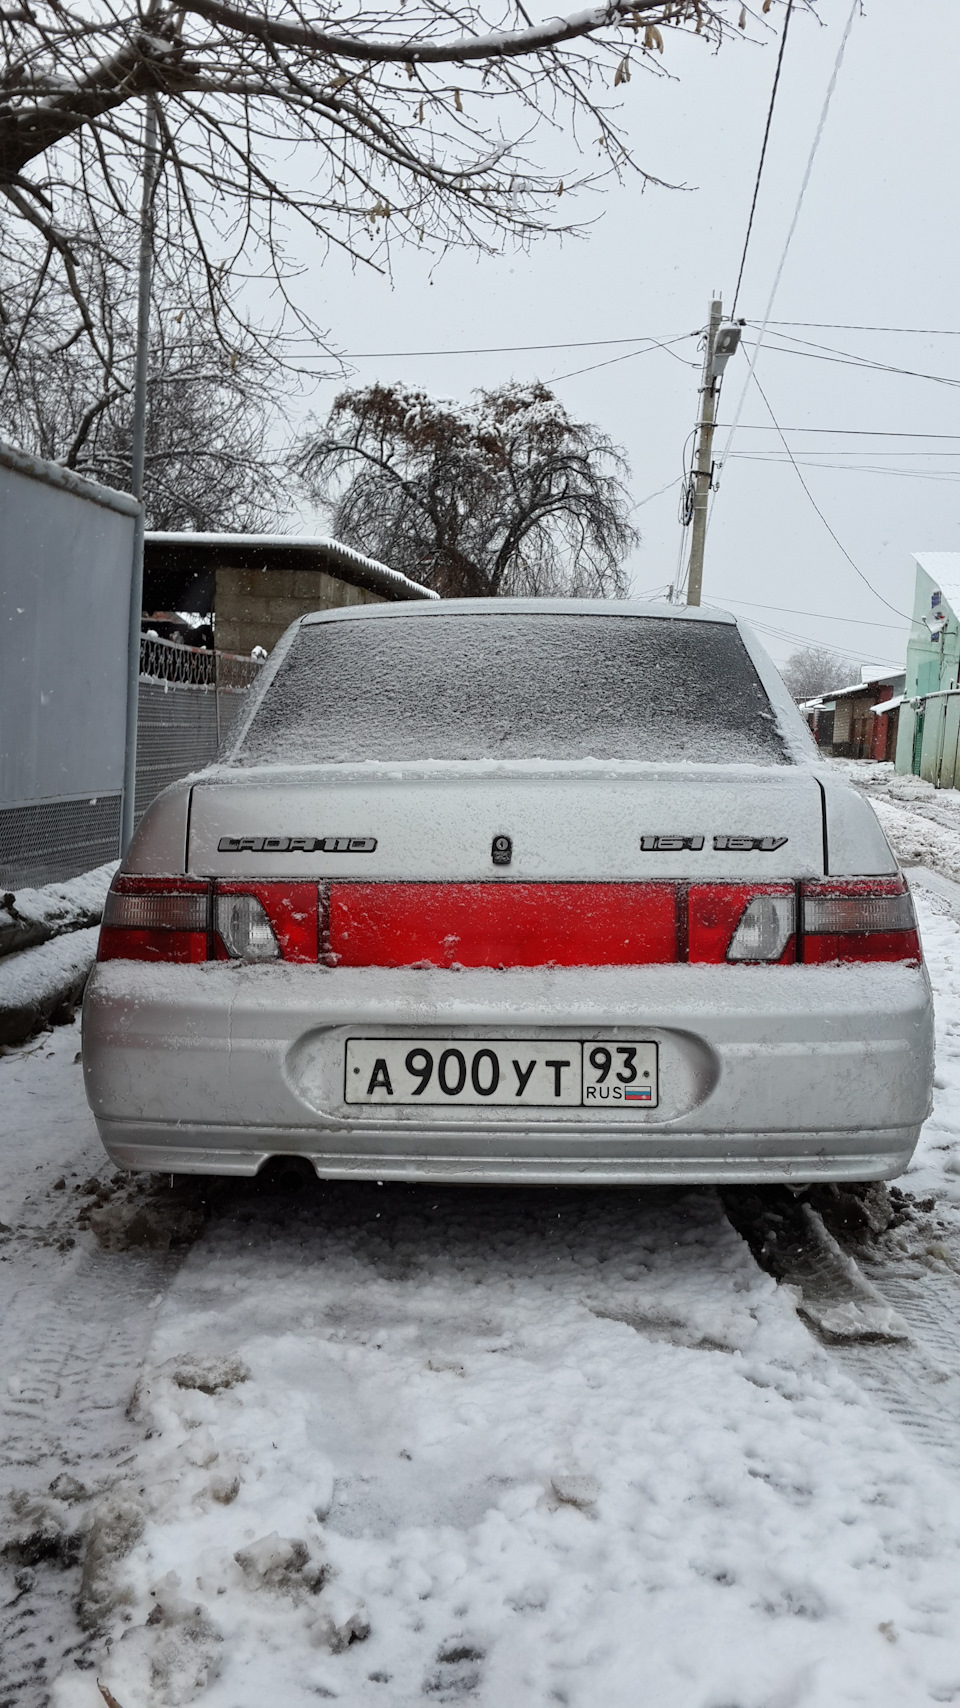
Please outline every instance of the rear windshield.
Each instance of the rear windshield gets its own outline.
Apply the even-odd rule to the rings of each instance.
[[[233,760],[240,764],[507,758],[727,761],[782,763],[788,760],[770,704],[734,625],[629,616],[524,614],[445,614],[323,623],[302,626]]]

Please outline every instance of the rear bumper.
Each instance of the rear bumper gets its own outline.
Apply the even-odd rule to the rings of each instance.
[[[193,1129],[98,1121],[103,1144],[118,1168],[172,1173],[253,1176],[267,1159],[278,1154],[300,1156],[310,1161],[321,1178],[472,1184],[562,1185],[624,1185],[810,1183],[816,1180],[853,1181],[895,1178],[905,1171],[916,1145],[919,1128],[860,1133],[844,1151],[845,1134],[812,1134],[773,1134],[751,1144],[750,1135],[733,1135],[720,1144],[709,1135],[690,1135],[685,1146],[670,1141],[631,1147],[632,1154],[570,1158],[546,1153],[537,1158],[485,1154],[448,1156],[391,1151],[379,1156],[367,1150],[338,1153],[318,1145],[315,1131],[283,1130]]]
[[[87,1092],[104,1144],[119,1167],[177,1172],[253,1174],[271,1154],[309,1157],[322,1177],[545,1183],[739,1182],[893,1177],[907,1166],[929,1106],[933,1067],[932,1002],[924,970],[902,965],[774,968],[709,966],[454,972],[212,964],[162,967],[118,961],[96,967],[84,1002],[84,1064]],[[657,1110],[349,1109],[342,1102],[344,1040],[355,1033],[490,1036],[611,1036],[654,1037],[660,1046],[662,1104]]]

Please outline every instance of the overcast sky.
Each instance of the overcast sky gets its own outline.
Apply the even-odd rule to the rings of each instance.
[[[913,587],[912,550],[960,550],[960,315],[957,311],[957,68],[960,63],[960,9],[954,0],[927,0],[921,9],[896,0],[865,0],[852,32],[772,317],[770,344],[760,354],[757,375],[815,500],[874,594],[835,545],[783,451],[758,391],[751,390],[712,516],[705,563],[703,601],[728,606],[755,623],[779,663],[804,640],[823,642],[887,669],[901,662]],[[344,351],[449,351],[462,347],[625,338],[671,339],[704,327],[713,291],[732,303],[775,63],[776,45],[730,44],[717,56],[700,41],[667,34],[664,64],[676,81],[635,72],[622,107],[636,156],[649,171],[690,188],[643,191],[635,180],[582,200],[577,211],[596,220],[586,241],[547,242],[498,258],[453,255],[432,271],[420,254],[397,252],[393,283],[368,272],[353,273],[339,257],[308,256],[310,310]],[[570,411],[597,424],[627,451],[643,540],[630,564],[635,592],[666,587],[676,576],[680,535],[677,513],[677,479],[697,406],[699,359],[695,336],[673,346],[609,363],[616,348],[505,355],[384,356],[354,362],[357,382],[401,380],[453,398],[513,378],[552,382]],[[763,316],[850,8],[849,0],[820,0],[820,24],[798,5],[794,12],[738,313],[758,324]],[[953,385],[821,359],[835,351],[953,379]],[[730,422],[748,370],[742,354],[728,368],[719,417]],[[804,355],[777,352],[786,335],[830,348]],[[341,381],[320,385],[311,406],[323,415]],[[847,330],[849,326],[937,329],[936,334]],[[559,170],[570,154],[553,142]],[[870,438],[835,431],[872,429]]]

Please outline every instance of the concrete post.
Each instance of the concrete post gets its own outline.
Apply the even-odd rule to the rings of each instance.
[[[713,375],[714,346],[722,315],[722,301],[714,300],[711,305],[704,360],[696,467],[694,471],[695,485],[692,515],[692,534],[687,583],[687,605],[700,606],[709,493],[711,486],[713,440],[715,425],[717,385]]]

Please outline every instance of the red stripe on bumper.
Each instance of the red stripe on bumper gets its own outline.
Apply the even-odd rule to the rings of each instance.
[[[339,966],[375,966],[502,967],[636,965],[677,961],[677,891],[670,883],[574,884],[479,883],[331,884],[329,892],[328,944],[330,961]]]

